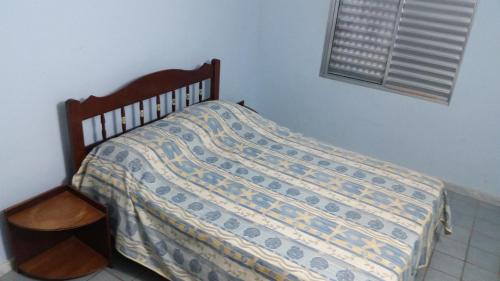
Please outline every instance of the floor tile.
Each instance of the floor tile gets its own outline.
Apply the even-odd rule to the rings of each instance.
[[[496,210],[493,210],[487,207],[483,206],[480,205],[477,211],[476,217],[485,221],[499,225],[500,225],[500,211]]]
[[[474,247],[470,247],[468,251],[467,258],[467,262],[489,271],[493,273],[500,273],[500,256],[496,256],[480,249]]]
[[[460,213],[472,215],[475,215],[476,210],[478,205],[479,205],[479,201],[472,199],[463,200],[461,199],[459,200],[453,199],[449,202],[452,213]]]
[[[470,229],[473,227],[474,217],[472,214],[466,214],[458,212],[452,212],[451,216],[452,224],[454,227],[459,226],[465,228]]]
[[[500,280],[499,276],[498,275],[482,269],[474,265],[467,263],[465,266],[464,270],[463,281],[496,281]]]
[[[457,278],[460,278],[462,273],[462,269],[464,265],[464,261],[455,258],[440,252],[436,250],[433,254],[431,262],[430,267],[437,270],[448,274]]]
[[[444,230],[443,228],[443,233],[441,234],[442,238],[443,236],[459,242],[467,244],[471,235],[472,231],[470,228],[466,228],[459,226],[454,226],[453,229],[453,233],[450,235],[446,235],[444,234]]]
[[[91,279],[98,274],[100,273],[98,272],[96,273],[94,273],[80,278],[68,280],[69,281],[86,281]]]
[[[470,245],[472,246],[480,249],[495,255],[500,256],[500,240],[494,239],[490,237],[475,231],[472,234]]]
[[[424,280],[427,281],[459,281],[459,279],[451,276],[444,273],[431,268],[432,269],[429,269]]]
[[[493,224],[487,221],[480,219],[476,219],[474,226],[474,230],[480,233],[490,237],[493,238],[500,238],[500,225]]]
[[[119,278],[106,271],[102,271],[96,275],[89,280],[90,281],[121,281]]]
[[[467,244],[466,243],[462,243],[451,239],[441,235],[440,239],[436,245],[436,250],[437,250],[450,256],[457,258],[461,260],[465,260],[467,248]]]
[[[33,279],[20,274],[14,271],[10,271],[10,272],[6,274],[0,278],[1,281],[30,281],[35,280],[37,279]]]

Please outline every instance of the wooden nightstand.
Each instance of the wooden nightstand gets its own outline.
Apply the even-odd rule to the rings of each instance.
[[[4,211],[8,226],[12,250],[14,257],[14,265],[17,270],[29,276],[43,279],[62,280],[80,277],[97,271],[107,266],[110,259],[110,240],[108,220],[106,207],[93,201],[75,190],[69,186],[61,186],[9,208]]]

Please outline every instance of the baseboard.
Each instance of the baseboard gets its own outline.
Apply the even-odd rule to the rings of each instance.
[[[12,270],[12,265],[10,260],[8,260],[0,264],[0,277],[1,277]]]
[[[446,189],[463,195],[471,197],[484,202],[498,206],[500,206],[500,197],[495,196],[478,191],[471,188],[468,188],[451,183],[447,182],[444,184],[446,185]]]

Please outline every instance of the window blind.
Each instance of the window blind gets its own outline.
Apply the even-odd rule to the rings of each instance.
[[[333,0],[330,23],[322,69],[323,76],[364,83],[403,94],[416,96],[445,103],[449,102],[464,52],[476,5],[476,0]]]
[[[428,98],[441,100],[447,102],[450,98],[454,84],[463,55],[474,12],[475,2],[466,0],[406,0],[404,4],[387,75],[385,82],[386,86],[400,91],[422,95]]]
[[[399,0],[341,0],[339,7],[335,31],[333,42],[329,69],[330,73],[346,76],[380,84],[383,80],[390,51],[399,8]]]

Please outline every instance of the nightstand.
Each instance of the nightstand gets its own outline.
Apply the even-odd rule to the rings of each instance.
[[[32,277],[54,280],[63,280],[81,277],[102,269],[109,264],[110,256],[110,238],[107,211],[106,207],[93,201],[69,186],[61,186],[9,208],[4,211],[8,226],[12,252],[14,257],[14,266],[20,272]]]

